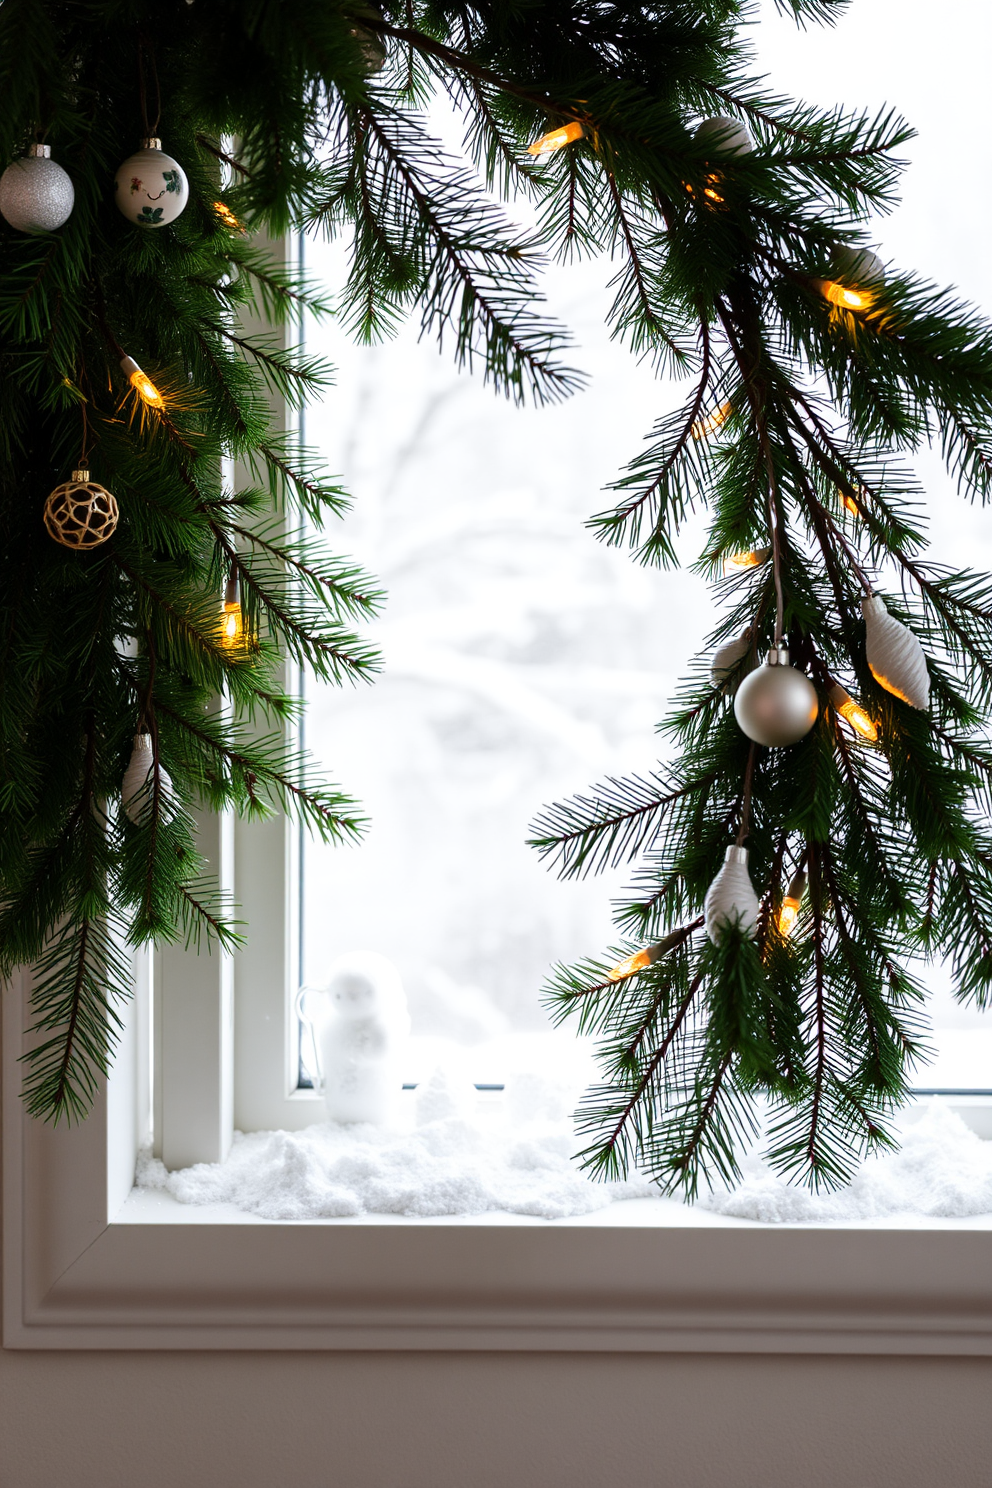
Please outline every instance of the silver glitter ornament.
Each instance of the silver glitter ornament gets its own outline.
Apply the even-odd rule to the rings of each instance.
[[[725,862],[708,889],[704,903],[704,916],[706,932],[711,941],[718,944],[723,930],[729,925],[736,923],[753,939],[756,934],[759,909],[759,901],[748,872],[748,849],[738,846],[731,846],[726,849]]]
[[[770,650],[764,664],[754,669],[743,679],[735,694],[734,709],[737,722],[747,737],[760,744],[770,747],[780,747],[798,743],[810,730],[818,717],[819,705],[816,690],[804,675],[789,664],[788,648],[781,645]]]
[[[11,163],[0,177],[0,213],[13,228],[24,233],[35,234],[50,232],[60,228],[70,216],[74,203],[74,190],[71,179],[63,168],[51,159],[51,150],[47,144],[31,144],[25,156]]]

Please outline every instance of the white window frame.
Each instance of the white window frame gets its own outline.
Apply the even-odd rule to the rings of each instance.
[[[297,1090],[295,1019],[284,989],[297,981],[297,831],[281,816],[256,824],[204,815],[199,834],[205,855],[242,904],[252,937],[245,953],[195,956],[176,948],[134,955],[135,993],[109,1084],[83,1125],[54,1128],[26,1117],[20,1097],[32,972],[23,969],[2,989],[3,1345],[15,1349],[274,1349],[992,1355],[992,1218],[885,1228],[874,1225],[766,1227],[728,1220],[661,1199],[618,1204],[589,1217],[553,1222],[501,1215],[439,1221],[369,1218],[286,1224],[200,1210],[164,1200],[150,1215],[131,1194],[138,1149],[148,1134],[152,1016],[163,1060],[156,1081],[156,1132],[168,1167],[224,1157],[234,1128],[300,1128],[316,1118],[317,1094]],[[970,1115],[976,1125],[991,1114],[979,1100]]]
[[[147,958],[137,961],[135,1002],[111,1081],[86,1123],[56,1129],[26,1117],[19,1096],[31,974],[23,971],[3,991],[3,1087],[4,1347],[16,1349],[266,1349],[992,1355],[992,1236],[987,1222],[901,1229],[866,1227],[766,1227],[731,1223],[663,1200],[621,1205],[577,1222],[505,1222],[506,1216],[454,1222],[336,1220],[314,1223],[199,1220],[198,1210],[177,1205],[166,1222],[128,1222],[128,1200],[142,1127],[141,1043],[147,1006]]]

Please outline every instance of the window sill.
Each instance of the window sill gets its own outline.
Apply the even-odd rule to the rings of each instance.
[[[553,1230],[586,1228],[620,1230],[691,1230],[734,1229],[766,1233],[834,1233],[846,1231],[920,1232],[967,1231],[992,1232],[992,1214],[944,1218],[909,1213],[874,1219],[822,1223],[770,1224],[710,1212],[661,1197],[617,1201],[589,1214],[550,1219],[502,1211],[468,1215],[451,1215],[427,1217],[399,1214],[371,1214],[300,1221],[273,1220],[244,1212],[232,1204],[220,1203],[198,1205],[184,1204],[160,1190],[134,1189],[110,1223],[117,1225],[158,1225],[181,1226],[216,1225],[259,1225],[270,1229],[394,1227],[502,1227]]]
[[[442,1220],[379,1216],[292,1224],[181,1206],[165,1195],[130,1192],[138,1134],[125,1045],[109,1088],[82,1127],[54,1129],[26,1120],[18,1096],[26,977],[4,994],[3,1256],[4,1345],[17,1349],[387,1350],[992,1355],[991,1219],[917,1223],[771,1227],[715,1216],[662,1199],[630,1200],[581,1218],[546,1221],[504,1214]]]

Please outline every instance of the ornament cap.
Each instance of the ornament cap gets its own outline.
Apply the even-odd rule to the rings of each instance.
[[[789,651],[788,646],[783,643],[770,648],[765,659],[765,666],[789,666]]]
[[[37,142],[30,144],[25,155],[29,158],[51,159],[51,147],[45,143]]]
[[[135,734],[133,738],[133,749],[139,751],[151,753],[152,751],[151,734],[145,731],[142,731]]]
[[[90,473],[87,467],[83,466],[72,471],[72,481],[84,483],[89,482],[90,478]]]
[[[156,136],[150,136],[143,139],[141,148],[147,150],[151,150],[162,151],[162,142],[160,138]]]
[[[749,859],[749,849],[745,847],[737,845],[732,845],[727,847],[725,855],[725,862],[741,864],[747,866]]]

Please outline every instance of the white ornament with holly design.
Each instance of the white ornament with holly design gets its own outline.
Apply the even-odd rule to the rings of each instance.
[[[160,138],[151,137],[144,140],[142,148],[122,163],[115,176],[115,199],[119,209],[131,222],[146,228],[158,228],[174,222],[181,214],[187,204],[189,193],[187,178],[179,163],[162,151]]]

